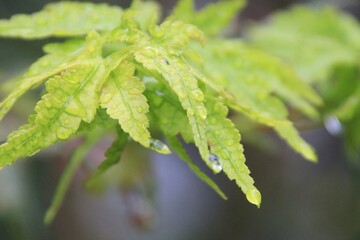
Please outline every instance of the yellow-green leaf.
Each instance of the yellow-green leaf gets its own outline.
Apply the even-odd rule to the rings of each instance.
[[[7,37],[12,37],[28,39],[33,39],[44,38],[52,36],[61,37],[71,37],[85,35],[92,30],[105,31],[109,31],[116,27],[120,24],[121,16],[123,11],[120,7],[103,4],[83,3],[62,1],[64,2],[53,3],[46,5],[42,11],[29,15],[22,14],[14,15],[10,20],[0,20],[0,36]]]
[[[201,156],[206,163],[211,167],[211,163],[209,160],[209,153],[205,131],[205,121],[207,113],[204,103],[204,94],[198,86],[196,77],[192,73],[191,67],[180,57],[171,54],[166,50],[158,45],[152,44],[143,48],[135,53],[136,60],[143,64],[144,67],[150,70],[160,73],[180,100],[182,107],[186,110],[190,125],[192,129],[195,144],[198,148]]]
[[[151,139],[149,131],[148,132],[149,122],[146,115],[149,109],[146,97],[142,94],[145,89],[144,85],[138,78],[134,76],[135,66],[129,62],[125,61],[120,63],[116,69],[110,73],[109,77],[105,83],[101,94],[100,103],[103,108],[105,108],[110,117],[118,120],[123,130],[128,133],[136,141],[140,143],[145,147],[149,147]]]
[[[221,100],[207,96],[206,101],[206,106],[208,110],[208,117],[206,120],[206,134],[208,138],[210,149],[212,153],[212,160],[215,166],[219,162],[224,171],[231,180],[235,180],[237,184],[245,194],[249,202],[253,203],[259,207],[261,202],[261,195],[254,185],[254,181],[250,176],[250,172],[248,168],[245,164],[245,157],[243,153],[243,148],[240,142],[240,135],[238,131],[230,120],[226,118],[228,111],[227,107],[223,104]],[[220,167],[219,165],[214,167]]]
[[[210,36],[219,35],[230,22],[234,17],[237,12],[245,5],[245,1],[241,0],[229,0],[219,1],[215,3],[210,3],[199,11],[194,11],[194,5],[193,0],[180,0],[174,10],[173,15],[169,18],[172,18],[193,24],[198,27],[208,35]]]

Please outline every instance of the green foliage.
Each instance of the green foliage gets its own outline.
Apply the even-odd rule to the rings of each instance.
[[[166,145],[152,136],[160,133],[168,140],[171,147],[189,166],[197,175],[224,198],[224,194],[217,185],[194,165],[179,141],[179,137],[196,145],[204,162],[216,173],[223,170],[230,180],[235,180],[250,202],[260,207],[261,197],[246,165],[239,132],[228,117],[230,108],[233,114],[242,114],[255,122],[271,127],[292,147],[310,161],[316,161],[316,156],[312,148],[301,138],[288,117],[287,104],[315,120],[320,118],[317,108],[322,106],[322,100],[312,88],[291,67],[280,60],[238,39],[231,40],[218,36],[244,2],[235,0],[215,3],[197,12],[193,10],[193,1],[182,0],[174,10],[174,14],[158,25],[159,6],[151,2],[134,1],[130,9],[124,11],[119,8],[100,4],[60,2],[50,5],[40,12],[0,21],[0,36],[25,38],[68,37],[64,42],[52,43],[44,46],[45,56],[34,63],[24,75],[17,80],[12,91],[0,104],[0,119],[4,116],[24,93],[45,83],[45,90],[27,124],[10,134],[6,142],[0,146],[0,168],[13,163],[17,159],[31,155],[58,142],[81,136],[88,140],[75,153],[61,181],[52,205],[46,216],[47,223],[55,216],[74,172],[97,136],[113,131],[117,133],[115,141],[106,153],[106,158],[88,183],[90,185],[109,168],[119,162],[123,149],[128,141],[134,141],[165,155],[171,152]],[[354,104],[349,100],[344,109]],[[217,18],[213,17],[219,10],[221,14]]]
[[[183,0],[178,2],[178,4],[174,10],[172,16],[170,16],[170,19],[177,19],[182,21],[191,23],[198,27],[206,34],[210,36],[215,36],[222,32],[224,29],[239,11],[245,4],[245,0],[230,0],[220,1],[217,3],[209,4],[205,7],[199,11],[194,11],[194,4],[192,0]]]
[[[136,77],[133,76],[135,68],[131,63],[124,61],[118,65],[118,67],[111,72],[103,87],[100,99],[100,104],[102,108],[105,108],[110,117],[119,121],[119,123],[124,131],[129,133],[130,137],[144,146],[149,147],[151,139],[148,129],[149,124],[146,114],[149,110],[146,98],[142,93],[145,88],[144,84]]]
[[[253,28],[250,32],[251,39],[259,46],[269,52],[285,59],[294,66],[301,76],[308,82],[321,81],[327,79],[331,73],[331,68],[340,63],[351,63],[356,61],[360,45],[359,43],[360,33],[359,25],[356,20],[329,7],[315,10],[299,6],[285,12],[281,12],[273,16],[270,24]]]
[[[360,131],[359,127],[360,115],[360,66],[359,62],[360,46],[360,26],[358,22],[350,16],[344,14],[330,7],[319,9],[311,9],[299,6],[285,12],[281,12],[272,16],[271,20],[268,24],[255,26],[249,30],[249,37],[256,46],[280,58],[288,63],[301,76],[304,81],[311,83],[318,89],[323,98],[325,103],[321,109],[321,113],[325,117],[329,115],[337,117],[341,122],[343,126],[345,138],[349,152],[353,157],[358,158],[357,165],[360,169],[360,159],[359,155],[360,147]]]
[[[287,119],[288,114],[284,103],[279,97],[283,98],[311,117],[316,118],[318,115],[312,104],[320,104],[321,100],[317,95],[306,83],[302,82],[292,70],[274,58],[264,53],[259,52],[251,48],[239,41],[229,40],[215,40],[208,43],[206,49],[199,49],[206,60],[204,63],[204,72],[207,77],[207,83],[216,91],[223,95],[225,101],[231,108],[244,114],[250,118],[262,124],[270,126],[296,150],[306,158],[312,161],[316,161],[316,156],[310,146],[300,138],[296,130]]]
[[[245,157],[243,153],[243,148],[240,142],[240,135],[238,131],[230,120],[226,118],[228,111],[227,107],[222,103],[221,99],[209,97],[206,100],[206,104],[208,111],[208,117],[206,121],[207,125],[206,133],[211,151],[213,152],[213,164],[217,165],[218,160],[224,171],[231,180],[235,180],[238,185],[243,191],[247,197],[248,201],[260,207],[261,199],[260,192],[255,188],[253,179],[249,176],[250,172],[245,163]]]
[[[92,30],[105,31],[109,31],[116,27],[120,24],[120,17],[122,13],[122,9],[114,6],[111,7],[105,4],[80,3],[74,2],[62,2],[49,4],[40,12],[30,15],[19,14],[12,17],[10,21],[4,20],[0,20],[0,31],[2,36],[30,39],[37,39],[51,36],[62,37],[73,37],[85,34]]]

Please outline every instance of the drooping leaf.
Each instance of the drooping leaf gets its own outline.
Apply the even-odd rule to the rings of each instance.
[[[230,22],[239,11],[245,4],[245,1],[241,0],[233,0],[219,1],[215,3],[211,3],[209,4],[199,11],[195,11],[193,0],[179,0],[178,5],[174,8],[173,14],[170,18],[184,21],[193,24],[201,29],[206,35],[212,36],[219,35]]]
[[[102,31],[109,31],[118,26],[120,23],[121,16],[123,11],[120,7],[103,4],[69,2],[63,1],[64,2],[53,3],[46,5],[43,10],[40,11],[31,15],[19,14],[14,16],[8,20],[0,20],[0,36],[7,37],[12,37],[28,39],[36,39],[49,37],[53,36],[58,37],[70,37],[86,35],[89,32],[93,30]]]
[[[121,156],[126,144],[128,141],[128,135],[124,133],[121,129],[117,128],[117,135],[115,139],[112,144],[105,153],[105,155],[106,159],[99,165],[97,170],[96,171],[87,182],[86,187],[91,187],[94,182],[95,181],[103,174],[109,169],[120,161]]]
[[[265,54],[258,54],[256,51],[244,49],[244,47],[240,42],[234,41],[218,40],[213,42],[209,42],[206,48],[202,51],[207,60],[204,64],[205,77],[200,77],[203,81],[211,86],[214,90],[219,92],[225,99],[226,104],[235,110],[240,112],[258,122],[274,128],[279,134],[285,140],[297,151],[310,160],[314,162],[316,158],[311,148],[298,134],[296,130],[293,126],[287,119],[288,112],[284,103],[275,93],[285,98],[311,116],[318,116],[311,102],[319,103],[321,101],[317,94],[306,84],[300,81],[286,66],[275,60]],[[299,87],[293,88],[298,85]]]
[[[198,86],[196,77],[192,75],[190,66],[179,57],[171,54],[165,49],[157,45],[152,44],[135,53],[136,60],[143,64],[144,67],[150,70],[156,71],[162,75],[179,99],[183,108],[187,111],[187,114],[193,133],[195,145],[197,146],[204,161],[211,167],[211,163],[209,160],[209,152],[205,132],[205,121],[207,113],[203,103],[204,99],[203,93]]]
[[[24,75],[14,82],[14,86],[9,88],[13,89],[12,90],[8,97],[3,100],[0,104],[0,121],[4,116],[12,107],[19,98],[26,92],[31,89],[38,87],[45,81],[49,78],[56,75],[60,73],[68,68],[81,64],[82,60],[82,55],[88,56],[88,48],[81,49],[84,41],[75,40],[77,41],[68,41],[64,43],[50,44],[46,45],[44,49],[48,54],[42,57],[37,61],[31,65]]]
[[[226,118],[228,110],[224,104],[218,99],[210,97],[206,97],[206,106],[208,110],[208,117],[206,120],[206,134],[208,138],[210,149],[213,155],[213,162],[219,161],[224,171],[231,180],[235,180],[237,184],[245,194],[249,202],[253,203],[259,207],[261,202],[261,195],[254,185],[254,181],[250,176],[250,172],[248,168],[245,164],[245,157],[243,153],[243,148],[240,142],[240,135],[238,131],[230,120]]]
[[[196,166],[186,152],[181,143],[175,136],[172,137],[168,136],[167,139],[170,146],[172,150],[174,150],[180,157],[180,158],[186,162],[191,170],[203,181],[207,184],[217,193],[224,199],[227,199],[226,195],[222,192],[222,191],[213,180],[212,180]]]
[[[254,26],[249,33],[251,39],[259,48],[283,59],[299,73],[305,81],[312,83],[317,87],[324,98],[325,103],[321,110],[323,115],[336,115],[342,122],[346,139],[359,133],[352,123],[356,122],[356,115],[358,115],[358,105],[360,100],[359,93],[359,64],[358,57],[360,49],[360,25],[354,18],[331,7],[312,8],[301,6],[292,8],[290,11],[280,12],[274,15],[267,25],[260,26],[258,25]],[[360,149],[360,140],[356,148],[353,143],[351,149]],[[355,142],[346,140],[346,142]],[[351,130],[347,128],[351,126]]]
[[[35,115],[32,116],[28,124],[9,135],[6,143],[0,145],[0,168],[6,165],[13,163],[16,159],[27,156],[31,156],[40,150],[51,145],[60,140],[65,140],[72,136],[78,129],[81,121],[91,122],[95,115],[99,99],[99,89],[105,77],[106,73],[101,58],[97,55],[100,51],[96,51],[93,45],[98,42],[90,40],[89,47],[94,56],[83,62],[67,69],[47,81],[46,86],[47,92],[37,104],[35,108]],[[101,45],[97,44],[98,49]]]

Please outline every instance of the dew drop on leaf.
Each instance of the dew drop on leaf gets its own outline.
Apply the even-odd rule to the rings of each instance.
[[[163,96],[164,94],[160,91],[156,90],[155,93],[159,96]]]
[[[140,107],[137,107],[137,112],[139,113],[143,113],[144,112],[144,108]]]
[[[222,171],[222,166],[220,162],[219,161],[219,160],[218,156],[212,153],[209,156],[209,160],[211,163],[211,167],[214,172],[214,173],[218,173]]]
[[[151,139],[150,141],[149,148],[157,152],[164,154],[170,154],[171,152],[167,146],[167,145],[162,142],[159,140],[155,139]]]
[[[192,93],[193,96],[195,100],[200,101],[198,102],[202,102],[204,100],[204,96],[202,92],[198,89],[197,90],[193,90]]]
[[[69,125],[70,123],[70,121],[67,117],[65,120],[64,118],[63,124],[65,125]]]
[[[58,138],[62,140],[66,140],[72,133],[73,132],[69,129],[62,127],[58,129],[57,128],[56,134]]]
[[[205,120],[207,116],[207,112],[206,108],[202,106],[198,106],[197,109],[198,115],[204,120]]]
[[[343,131],[341,122],[339,120],[336,116],[329,116],[325,118],[324,124],[327,131],[331,134],[335,136],[339,136],[342,132]]]
[[[188,109],[187,111],[188,115],[193,116],[195,112],[194,109]]]

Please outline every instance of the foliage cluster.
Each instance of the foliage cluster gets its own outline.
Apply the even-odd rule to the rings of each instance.
[[[359,49],[360,29],[357,21],[332,9],[316,10],[300,7],[276,15],[270,23],[250,28],[246,39],[224,37],[222,32],[245,2],[237,0],[220,1],[195,12],[192,0],[180,0],[172,14],[159,24],[160,7],[153,2],[134,1],[129,9],[101,4],[66,2],[49,4],[42,11],[29,15],[18,14],[7,20],[0,20],[0,36],[25,39],[62,38],[66,40],[44,45],[44,56],[30,66],[24,74],[10,83],[12,89],[0,105],[0,118],[4,117],[23,94],[32,89],[44,87],[43,93],[27,123],[9,135],[7,141],[0,146],[0,168],[14,163],[17,159],[30,156],[58,142],[81,136],[85,143],[75,151],[62,178],[46,218],[49,223],[56,214],[74,172],[93,145],[106,134],[115,133],[116,138],[105,154],[105,159],[89,181],[89,185],[120,160],[122,151],[129,141],[137,142],[144,147],[166,155],[172,150],[185,160],[194,172],[224,198],[226,197],[219,187],[194,164],[184,149],[181,140],[195,144],[203,160],[216,173],[223,170],[230,180],[235,180],[250,202],[260,207],[261,197],[246,165],[239,131],[228,117],[229,113],[242,115],[254,122],[273,128],[293,149],[314,163],[318,159],[312,148],[301,138],[288,117],[288,107],[294,108],[313,121],[321,121],[325,115],[334,114],[344,122],[350,149],[358,152],[360,144],[360,129],[357,123],[360,117]],[[169,146],[154,137],[154,135],[164,137]]]

